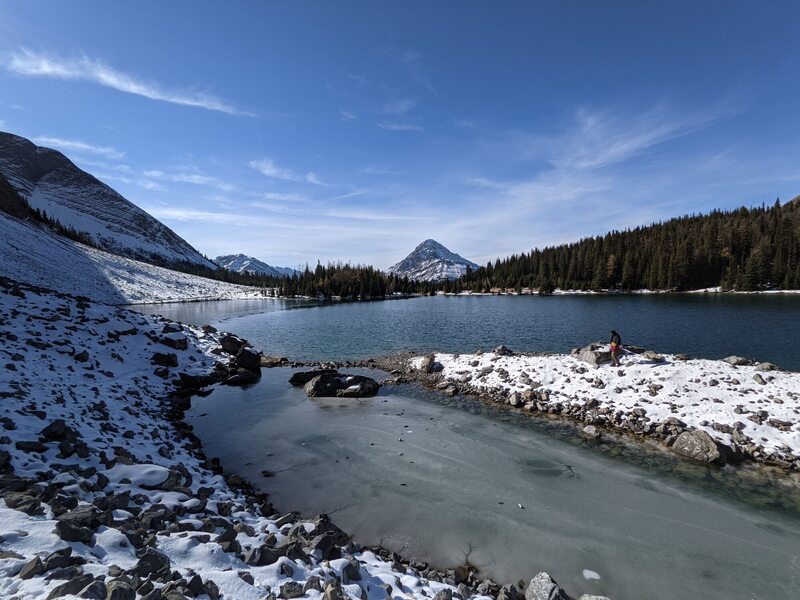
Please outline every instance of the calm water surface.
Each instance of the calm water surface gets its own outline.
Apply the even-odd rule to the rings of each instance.
[[[699,467],[639,447],[589,446],[573,430],[463,398],[452,399],[413,387],[385,388],[377,398],[359,401],[311,400],[287,383],[291,370],[267,369],[261,382],[247,389],[219,388],[210,397],[196,400],[190,418],[209,455],[221,457],[227,469],[241,473],[270,493],[276,506],[310,515],[327,511],[361,543],[379,543],[440,565],[455,565],[467,559],[486,574],[508,583],[546,569],[573,594],[594,593],[620,600],[695,598],[729,600],[800,600],[800,497],[776,484],[748,483],[747,477]],[[636,297],[443,297],[334,305],[278,300],[176,304],[136,308],[193,324],[211,323],[245,337],[261,350],[304,360],[361,358],[404,350],[464,352],[506,344],[518,350],[563,352],[619,329],[627,343],[714,359],[737,353],[800,371],[799,297],[677,295]]]
[[[412,386],[384,388],[378,397],[364,400],[308,399],[303,392],[288,385],[289,369],[265,370],[262,382],[248,389],[220,388],[206,398],[197,398],[189,417],[209,456],[219,456],[226,468],[243,475],[265,490],[279,509],[297,510],[307,516],[327,512],[360,543],[377,543],[441,566],[461,564],[467,557],[484,575],[511,583],[546,569],[576,598],[583,593],[605,594],[615,600],[674,600],[678,598],[713,600],[800,599],[800,499],[777,486],[749,484],[746,479],[725,472],[689,465],[667,455],[630,447],[621,458],[610,456],[618,447],[592,448],[569,429],[466,398],[450,398]]]
[[[211,322],[243,336],[262,350],[300,360],[339,360],[370,357],[403,350],[467,352],[504,344],[517,350],[564,352],[593,340],[606,339],[611,328],[621,332],[623,341],[668,353],[683,352],[697,357],[720,358],[733,354],[771,361],[785,368],[800,371],[800,296],[697,295],[531,297],[527,296],[459,297],[430,297],[367,303],[352,303],[320,306],[305,302],[277,300],[192,303],[136,307],[189,323],[202,324]]]

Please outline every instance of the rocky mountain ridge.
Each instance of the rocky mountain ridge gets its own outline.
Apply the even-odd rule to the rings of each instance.
[[[78,167],[61,152],[36,145],[28,139],[10,133],[0,132],[0,174],[20,197],[24,199],[32,210],[37,210],[67,230],[73,231],[103,250],[126,257],[158,264],[187,263],[213,269],[218,268],[168,227],[132,203],[110,187]]]
[[[478,268],[478,265],[451,251],[438,242],[432,239],[427,239],[421,243],[407,256],[403,260],[392,266],[387,270],[391,273],[402,276],[407,276],[411,279],[422,281],[436,281],[457,279],[464,275],[468,269],[474,270]]]

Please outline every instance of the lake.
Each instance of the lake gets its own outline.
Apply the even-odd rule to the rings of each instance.
[[[291,369],[266,369],[260,383],[246,389],[219,387],[208,398],[197,398],[188,416],[208,455],[220,457],[227,470],[242,474],[270,495],[277,507],[310,515],[327,512],[360,543],[383,545],[441,566],[452,566],[467,560],[501,582],[512,582],[546,569],[575,597],[583,593],[605,594],[614,600],[696,598],[711,600],[800,599],[800,496],[777,483],[750,479],[746,472],[699,467],[638,445],[597,444],[579,436],[572,427],[463,397],[450,398],[415,386],[385,387],[374,400],[311,400],[287,383]],[[299,360],[345,360],[409,350],[463,352],[505,344],[517,350],[564,352],[618,330],[626,343],[713,359],[737,353],[800,371],[798,296],[661,295],[609,297],[431,297],[368,303],[332,304],[284,300],[208,302],[135,307],[195,325],[209,323],[247,338],[257,349]]]
[[[800,295],[663,294],[633,296],[439,296],[375,302],[318,305],[314,302],[275,299],[135,306],[135,310],[159,314],[191,324],[211,323],[244,336],[259,349],[298,360],[341,360],[370,357],[400,351],[468,352],[504,344],[518,351],[568,352],[571,348],[607,338],[612,328],[620,332],[624,342],[667,353],[685,353],[695,357],[720,358],[734,354],[774,363],[790,370],[800,370]]]

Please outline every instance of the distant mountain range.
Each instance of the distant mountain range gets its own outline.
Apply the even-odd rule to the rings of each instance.
[[[464,275],[468,269],[476,270],[478,265],[452,252],[443,245],[432,239],[427,239],[417,246],[406,258],[389,268],[388,271],[397,275],[404,276],[420,281],[437,281],[458,279]]]
[[[213,260],[217,265],[231,271],[243,274],[248,273],[276,277],[293,276],[299,272],[291,267],[275,267],[267,264],[253,257],[247,256],[243,254],[218,256]]]
[[[0,131],[0,176],[27,202],[31,209],[39,211],[65,229],[73,231],[97,247],[117,255],[160,264],[168,263],[188,263],[211,269],[218,268],[168,227],[129,201],[110,187],[79,168],[60,152],[36,145],[26,138]]]

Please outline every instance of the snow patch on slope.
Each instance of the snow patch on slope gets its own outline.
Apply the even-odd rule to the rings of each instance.
[[[80,295],[109,304],[125,304],[201,300],[263,298],[262,290],[256,288],[236,285],[178,272],[102,251],[54,234],[44,229],[0,213],[0,276],[75,295]]]

